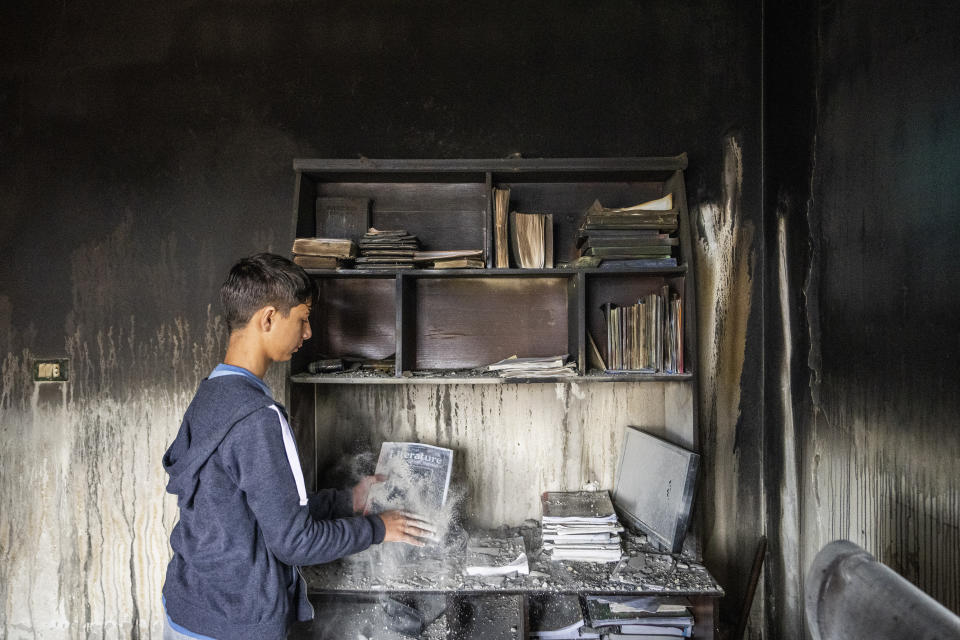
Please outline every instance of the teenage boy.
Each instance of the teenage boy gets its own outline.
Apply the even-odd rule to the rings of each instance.
[[[169,477],[167,491],[177,495],[180,518],[170,537],[173,557],[168,566],[163,591],[166,622],[164,638],[212,638],[222,640],[269,640],[285,638],[290,623],[314,617],[298,566],[328,562],[388,540],[418,545],[434,531],[429,524],[410,514],[396,511],[360,516],[372,478],[368,477],[351,490],[326,490],[313,495],[306,492],[296,447],[285,409],[273,399],[263,378],[271,363],[285,361],[311,336],[310,313],[316,286],[303,269],[283,257],[262,253],[236,263],[219,291],[230,335],[225,358],[201,384],[184,417],[180,430],[162,460]]]

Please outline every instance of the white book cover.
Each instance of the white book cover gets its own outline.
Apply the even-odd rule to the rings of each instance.
[[[370,490],[366,509],[373,514],[389,510],[402,509],[426,515],[442,508],[447,501],[453,461],[453,450],[426,444],[404,442],[383,442],[375,473],[386,477],[385,481],[374,484]]]

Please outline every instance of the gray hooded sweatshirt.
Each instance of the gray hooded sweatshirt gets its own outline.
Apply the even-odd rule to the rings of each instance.
[[[205,378],[186,412],[177,436],[162,459],[169,478],[167,491],[177,496],[180,518],[171,535],[172,558],[168,566],[163,591],[166,612],[174,623],[192,632],[222,640],[260,640],[286,637],[287,628],[295,620],[309,620],[314,616],[298,566],[324,563],[363,550],[384,539],[384,524],[378,516],[352,517],[352,495],[350,490],[306,494],[285,411],[250,374]]]

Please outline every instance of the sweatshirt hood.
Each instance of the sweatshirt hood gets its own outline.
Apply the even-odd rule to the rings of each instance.
[[[195,397],[185,414],[180,430],[163,457],[162,464],[169,477],[166,491],[178,497],[178,506],[182,509],[191,508],[198,484],[200,471],[235,424],[261,409],[276,405],[275,401],[253,382],[241,376],[230,375],[213,378],[207,378],[202,381]]]

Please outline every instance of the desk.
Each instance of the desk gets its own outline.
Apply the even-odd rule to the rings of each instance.
[[[347,596],[368,597],[383,594],[441,595],[460,598],[487,596],[518,596],[524,604],[528,597],[544,594],[681,595],[690,599],[696,623],[693,637],[713,639],[717,604],[724,591],[703,565],[688,558],[655,552],[647,545],[645,536],[624,532],[625,558],[619,563],[554,562],[541,549],[539,522],[529,521],[523,527],[471,532],[472,537],[507,539],[518,535],[523,536],[531,574],[506,577],[471,577],[464,572],[467,560],[466,537],[445,547],[427,547],[420,549],[403,545],[378,545],[364,552],[333,563],[302,568],[312,596]],[[526,638],[522,624],[514,636]]]

